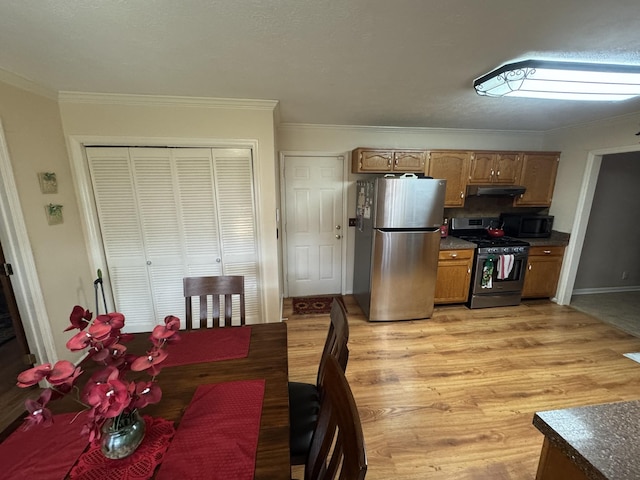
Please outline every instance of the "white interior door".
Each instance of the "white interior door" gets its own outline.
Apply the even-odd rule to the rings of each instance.
[[[292,156],[286,155],[284,160],[285,206],[284,225],[287,256],[286,275],[290,297],[342,293],[342,245],[345,229],[343,222],[343,197],[344,181],[342,156]]]

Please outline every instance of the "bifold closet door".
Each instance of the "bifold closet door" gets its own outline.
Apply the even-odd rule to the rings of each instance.
[[[146,331],[162,321],[166,315],[184,316],[184,300],[182,292],[183,276],[238,274],[247,275],[247,320],[260,317],[257,290],[257,253],[251,150],[245,149],[110,147],[87,147],[86,151],[102,236],[104,254],[116,309],[125,314],[129,331]]]

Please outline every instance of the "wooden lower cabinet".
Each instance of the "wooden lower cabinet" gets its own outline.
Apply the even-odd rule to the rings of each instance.
[[[462,303],[467,302],[469,293],[471,272],[474,255],[474,249],[463,249],[461,250],[440,250],[439,257],[434,304],[439,304]]]
[[[565,247],[563,246],[532,246],[529,250],[527,271],[525,277],[522,295],[523,298],[536,298],[553,297],[556,293],[560,272],[562,265]]]
[[[572,460],[558,448],[553,445],[547,438],[545,438],[539,462],[536,478],[536,480],[587,480],[589,477],[576,465],[575,461]]]

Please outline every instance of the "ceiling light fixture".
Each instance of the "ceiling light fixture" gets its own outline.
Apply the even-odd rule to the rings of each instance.
[[[482,96],[499,97],[505,96],[569,100],[618,101],[629,99],[640,95],[640,66],[527,60],[503,66],[475,80],[473,85],[477,93]]]

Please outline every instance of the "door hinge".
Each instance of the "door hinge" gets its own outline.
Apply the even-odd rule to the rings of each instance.
[[[11,264],[7,263],[4,263],[3,266],[4,275],[7,276],[13,275],[13,270]]]
[[[23,363],[26,365],[32,365],[36,363],[36,357],[34,354],[28,353],[23,356]]]

